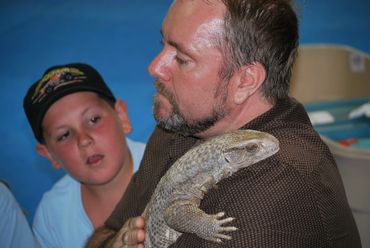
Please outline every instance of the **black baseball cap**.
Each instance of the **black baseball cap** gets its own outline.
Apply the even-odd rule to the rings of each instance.
[[[24,99],[23,104],[24,110],[36,138],[39,142],[43,142],[42,129],[42,121],[47,111],[53,103],[65,96],[76,92],[85,91],[95,92],[113,104],[116,100],[113,94],[100,75],[95,68],[87,64],[79,63],[72,63],[70,64],[54,66],[47,69],[41,78],[30,87]]]

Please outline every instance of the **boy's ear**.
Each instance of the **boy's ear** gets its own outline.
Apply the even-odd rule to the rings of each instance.
[[[241,104],[258,90],[259,90],[266,78],[266,71],[264,67],[261,63],[257,62],[245,65],[240,68],[236,72],[233,76],[234,83],[233,88],[234,86],[234,97],[233,99],[235,104]]]
[[[36,146],[36,150],[38,154],[48,159],[51,163],[54,168],[58,169],[62,168],[62,165],[55,159],[54,159],[52,155],[49,151],[47,147],[43,144],[37,144]]]
[[[118,99],[115,104],[114,107],[121,121],[122,126],[123,130],[125,133],[126,134],[130,133],[132,131],[132,127],[128,116],[128,109],[126,104],[122,99]]]

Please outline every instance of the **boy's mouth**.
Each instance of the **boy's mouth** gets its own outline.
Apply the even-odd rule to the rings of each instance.
[[[96,155],[89,156],[86,161],[87,164],[90,165],[95,165],[99,163],[104,157],[104,155],[100,154],[94,154]]]

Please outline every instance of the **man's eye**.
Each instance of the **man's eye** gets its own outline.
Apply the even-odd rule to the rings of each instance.
[[[68,132],[66,132],[61,135],[57,136],[57,142],[63,141],[67,139],[69,137],[70,133]]]
[[[180,58],[181,57],[175,56],[175,59],[179,65],[185,65],[189,62],[188,61]]]

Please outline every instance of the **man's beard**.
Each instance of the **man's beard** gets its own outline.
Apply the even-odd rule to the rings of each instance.
[[[173,107],[172,112],[169,117],[164,119],[159,116],[160,101],[154,96],[153,111],[154,117],[158,125],[163,128],[167,130],[175,132],[185,136],[193,136],[206,130],[213,126],[215,123],[226,115],[226,108],[225,104],[226,100],[226,87],[223,89],[221,89],[222,85],[219,82],[219,87],[216,92],[214,97],[217,101],[213,108],[212,113],[208,116],[199,120],[195,120],[191,122],[185,119],[182,113],[180,112],[179,107],[172,93],[165,89],[162,83],[155,81],[153,86],[158,90],[156,91],[166,97]]]

